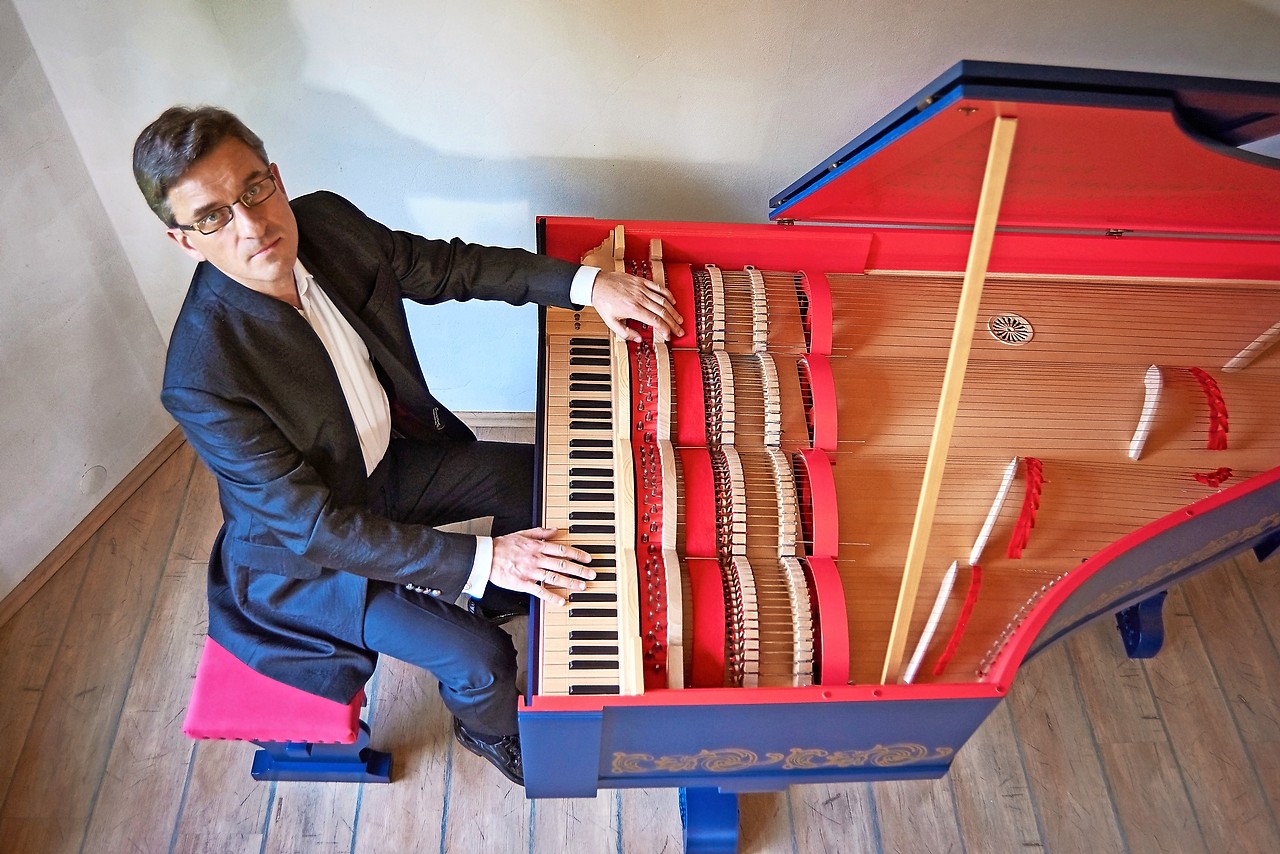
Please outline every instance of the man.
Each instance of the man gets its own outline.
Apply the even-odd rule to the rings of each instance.
[[[515,653],[509,636],[495,625],[527,603],[526,593],[563,607],[562,591],[581,590],[593,575],[586,552],[551,540],[554,529],[528,528],[532,489],[531,447],[480,441],[429,392],[411,343],[402,298],[424,303],[476,298],[566,306],[589,301],[618,335],[633,336],[627,318],[650,324],[661,337],[682,333],[670,293],[641,278],[573,265],[525,252],[434,240],[387,229],[332,193],[315,193],[290,201],[260,139],[230,113],[214,108],[173,107],[142,131],[134,147],[134,170],[140,189],[176,245],[199,263],[171,337],[161,398],[217,481],[224,521],[209,561],[209,636],[266,676],[336,701],[348,702],[370,677],[379,652],[422,666],[437,676],[460,743],[523,783],[516,718]],[[438,532],[431,526],[494,515],[493,538]],[[452,604],[466,592],[468,609]]]

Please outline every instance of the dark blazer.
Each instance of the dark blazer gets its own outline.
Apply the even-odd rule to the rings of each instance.
[[[244,287],[206,262],[199,264],[171,336],[161,398],[217,481],[224,521],[209,561],[209,635],[260,673],[339,702],[347,702],[371,675],[377,656],[360,642],[368,578],[415,585],[451,602],[460,594],[474,557],[475,538],[392,521],[368,509],[368,477],[351,416],[328,354],[304,318],[288,304]],[[293,200],[302,263],[363,340],[391,401],[393,431],[425,441],[474,438],[466,427],[430,394],[411,343],[402,298],[428,303],[476,298],[567,306],[575,265],[525,252],[428,239],[387,229],[332,193],[316,193]]]

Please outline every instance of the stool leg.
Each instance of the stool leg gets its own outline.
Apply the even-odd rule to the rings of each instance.
[[[360,721],[360,732],[356,741],[350,744],[331,744],[296,742],[255,742],[261,749],[255,752],[251,772],[254,780],[289,780],[296,781],[389,783],[391,772],[391,754],[369,748],[370,730],[365,721]]]

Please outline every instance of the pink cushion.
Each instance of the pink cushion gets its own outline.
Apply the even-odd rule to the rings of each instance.
[[[362,691],[346,705],[310,694],[257,673],[211,639],[206,639],[183,727],[183,732],[191,738],[281,742],[354,743],[359,730],[359,714],[363,699]]]

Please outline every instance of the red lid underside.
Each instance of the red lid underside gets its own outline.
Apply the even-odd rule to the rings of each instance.
[[[998,223],[1003,228],[1119,229],[1197,234],[1280,235],[1280,168],[1269,168],[1214,149],[1185,134],[1168,112],[965,100],[955,104],[845,171],[842,175],[788,208],[785,215],[797,221],[971,225],[975,218],[994,117],[1017,116],[1018,124]]]

